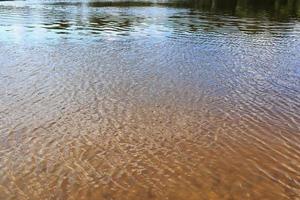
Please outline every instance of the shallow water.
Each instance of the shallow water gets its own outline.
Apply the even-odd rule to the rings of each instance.
[[[0,98],[0,199],[63,199],[123,199],[181,199],[232,199],[279,199],[300,200],[300,2],[296,0],[231,0],[133,1],[129,2],[111,1],[67,1],[0,1]]]

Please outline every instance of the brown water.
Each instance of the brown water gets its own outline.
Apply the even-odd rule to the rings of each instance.
[[[300,3],[296,0],[249,1],[245,0],[225,0],[122,2],[78,2],[69,1],[36,1],[0,2],[0,199],[33,200],[49,199],[68,200],[86,199],[97,200],[107,199],[126,200],[168,199],[173,200],[219,200],[248,199],[259,200],[300,200]]]

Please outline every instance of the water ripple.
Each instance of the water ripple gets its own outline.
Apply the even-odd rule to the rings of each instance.
[[[300,175],[300,75],[299,70],[300,62],[300,28],[297,16],[288,3],[275,4],[281,9],[273,10],[263,3],[255,9],[251,3],[246,4],[249,9],[244,10],[241,1],[230,1],[225,5],[218,1],[213,5],[208,1],[126,2],[98,2],[90,3],[59,1],[41,3],[37,1],[0,2],[0,124],[0,199],[194,199],[299,199]],[[234,13],[229,2],[239,2]],[[290,11],[287,16],[283,9]]]

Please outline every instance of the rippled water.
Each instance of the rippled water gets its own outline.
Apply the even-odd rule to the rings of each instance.
[[[229,0],[133,1],[129,2],[111,1],[67,1],[0,1],[0,98],[0,199],[38,199],[89,199],[93,200],[104,199],[168,199],[172,200],[227,199],[300,200],[300,2],[296,0]]]

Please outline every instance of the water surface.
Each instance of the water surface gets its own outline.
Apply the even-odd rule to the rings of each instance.
[[[0,1],[0,102],[0,199],[62,199],[114,199],[118,200],[151,199],[191,200],[208,199],[242,199],[299,200],[300,194],[300,2],[296,0],[198,0],[102,1],[49,1],[30,0],[26,1]]]

